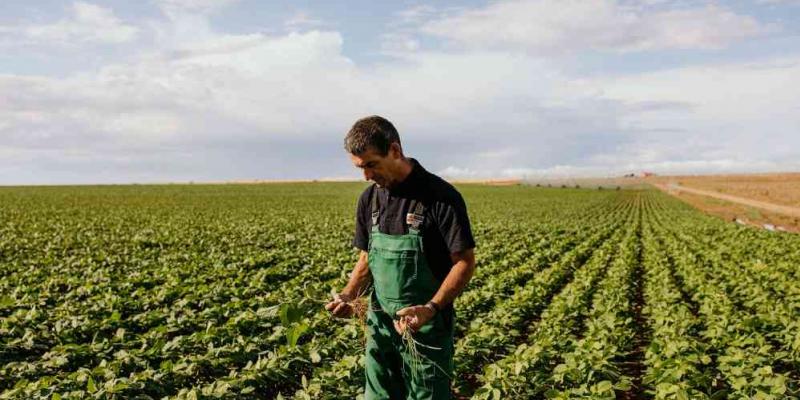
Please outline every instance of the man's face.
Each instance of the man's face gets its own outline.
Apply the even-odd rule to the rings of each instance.
[[[351,153],[350,157],[355,167],[362,169],[365,180],[372,181],[382,187],[391,188],[397,181],[396,164],[399,158],[398,144],[394,143],[390,146],[387,156],[381,156],[374,148],[370,147],[364,152],[356,155]]]

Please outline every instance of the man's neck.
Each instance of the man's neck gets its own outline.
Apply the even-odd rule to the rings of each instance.
[[[402,184],[409,176],[413,170],[414,165],[412,161],[408,158],[403,158],[398,166],[396,177],[391,186],[386,187],[389,191],[393,191],[398,189]]]
[[[398,183],[405,181],[413,170],[413,165],[409,158],[403,158],[398,172],[399,172],[398,177],[399,175]]]

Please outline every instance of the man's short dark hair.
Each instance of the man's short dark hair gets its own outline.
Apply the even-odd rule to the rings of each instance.
[[[387,156],[390,145],[395,142],[400,144],[399,134],[391,122],[384,118],[376,115],[372,115],[358,120],[349,131],[344,140],[344,144],[345,150],[352,154],[356,155],[361,154],[367,151],[369,147],[373,147],[380,156]]]

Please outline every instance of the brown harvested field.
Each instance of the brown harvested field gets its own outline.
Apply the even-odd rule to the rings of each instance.
[[[769,224],[773,225],[777,228],[793,232],[800,232],[800,219],[793,217],[767,211],[757,208],[717,199],[706,196],[683,192],[672,192],[671,194],[704,212],[717,216],[725,220],[733,222],[738,220],[742,223],[764,228],[764,224]]]
[[[645,181],[655,184],[663,189],[675,185],[774,204],[779,206],[800,207],[800,173],[717,175],[697,176],[663,176],[649,178]],[[703,195],[668,189],[666,191],[703,211],[730,221],[738,220],[743,223],[763,227],[766,223],[788,231],[800,232],[800,220],[796,217],[769,211],[764,209],[740,204]]]
[[[655,183],[674,183],[683,186],[722,193],[775,204],[796,207],[800,207],[800,173],[778,173],[774,174],[713,175],[701,176],[672,176],[651,178]]]

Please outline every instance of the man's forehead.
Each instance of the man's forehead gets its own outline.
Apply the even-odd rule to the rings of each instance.
[[[377,162],[384,158],[379,155],[373,149],[368,149],[367,151],[357,154],[351,154],[351,159],[356,166],[361,167],[365,166],[367,164],[373,162]]]

